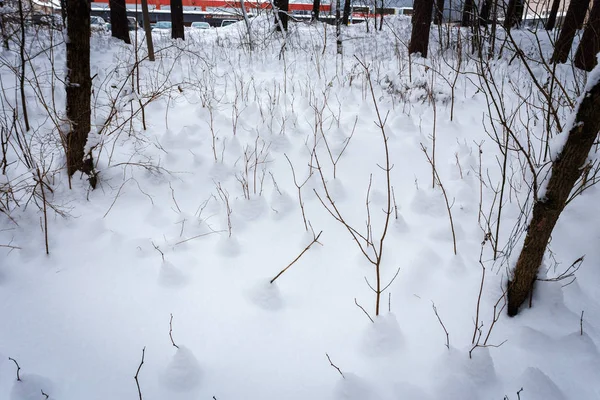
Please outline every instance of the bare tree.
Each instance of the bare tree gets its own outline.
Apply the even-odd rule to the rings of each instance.
[[[444,6],[445,1],[443,0],[436,0],[436,4],[433,24],[438,25],[442,24],[443,20],[443,16]]]
[[[597,65],[597,55],[600,51],[600,0],[594,0],[593,6],[588,19],[585,30],[582,37],[575,55],[574,64],[576,67],[590,72]]]
[[[414,3],[414,7],[412,19],[412,28],[411,37],[409,45],[409,53],[411,54],[420,53],[422,57],[427,57],[429,39],[430,27],[433,10],[433,0],[416,0]]]
[[[93,169],[93,161],[90,154],[83,154],[90,128],[90,120],[91,110],[90,106],[91,94],[90,55],[90,2],[78,0],[67,0],[67,25],[66,60],[67,65],[66,94],[66,114],[71,123],[70,131],[67,135],[65,144],[68,173],[70,177],[77,171],[81,171],[89,175],[91,186],[95,187],[95,179]]]
[[[142,15],[145,34],[147,45],[148,53],[148,57],[149,61],[155,61],[153,42],[152,37],[149,17],[148,2],[147,0],[141,0],[142,10]]]
[[[320,0],[313,0],[313,5],[312,12],[311,21],[318,21],[320,9]]]
[[[552,57],[551,62],[556,63],[564,63],[567,61],[576,31],[582,27],[589,5],[590,0],[571,0],[566,14],[563,23],[558,39],[557,39]]]
[[[351,0],[345,0],[344,5],[342,21],[342,24],[347,26],[349,23],[349,19],[351,8]]]
[[[474,0],[465,0],[463,6],[462,17],[461,22],[461,26],[465,27],[469,27],[472,26],[474,20],[473,17],[474,8],[475,8]]]
[[[125,0],[109,0],[110,11],[111,25],[111,35],[116,38],[122,40],[127,44],[131,43],[129,35],[128,23],[126,11],[126,7]]]
[[[509,31],[512,27],[517,26],[521,23],[523,17],[524,7],[524,0],[509,0],[506,11],[505,15],[504,26],[505,30]]]
[[[171,16],[172,28],[171,35],[172,39],[185,39],[184,30],[184,26],[183,9],[182,0],[170,0]]]
[[[600,113],[596,110],[600,109],[600,80],[590,81],[579,106],[575,111],[575,119],[572,127],[568,130],[566,143],[552,164],[551,174],[546,191],[545,196],[539,196],[534,205],[533,212],[523,247],[517,262],[512,278],[509,282],[507,288],[508,304],[508,315],[513,316],[517,314],[520,307],[531,294],[550,236],[576,182],[580,177],[592,146],[600,129]]]
[[[277,9],[277,14],[275,23],[277,31],[281,29],[279,23],[280,23],[283,30],[287,32],[288,28],[288,22],[289,0],[275,0],[275,5]],[[278,18],[279,24],[277,21]]]
[[[560,0],[553,0],[550,13],[546,22],[545,27],[546,30],[551,30],[555,29],[557,16],[560,5]]]

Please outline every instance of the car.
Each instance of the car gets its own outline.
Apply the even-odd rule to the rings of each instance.
[[[92,32],[106,32],[107,30],[107,24],[103,18],[98,16],[91,16],[90,19],[90,28]]]
[[[210,24],[207,22],[192,22],[191,27],[191,28],[196,29],[210,29]]]
[[[136,18],[134,17],[127,17],[128,23],[128,27],[129,31],[135,31],[139,29],[140,27],[140,25],[138,23]]]
[[[220,25],[221,27],[225,27],[236,23],[240,21],[237,20],[223,20]]]
[[[168,21],[160,21],[156,23],[153,28],[153,31],[165,31],[169,30],[169,32],[172,28],[172,23]]]

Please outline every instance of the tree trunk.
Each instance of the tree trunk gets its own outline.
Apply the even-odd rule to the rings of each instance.
[[[351,0],[345,0],[344,5],[343,13],[342,24],[346,26],[349,24],[349,19],[351,7]]]
[[[171,16],[172,30],[171,35],[172,39],[185,39],[184,30],[184,24],[183,9],[182,0],[170,0]]]
[[[473,18],[474,0],[465,0],[464,2],[461,22],[461,26],[464,27],[470,27],[472,26]]]
[[[93,171],[93,162],[90,155],[83,154],[90,129],[90,119],[91,111],[90,107],[91,89],[90,62],[90,3],[86,0],[67,0],[67,24],[66,59],[67,68],[66,91],[66,111],[67,117],[71,122],[71,129],[66,138],[66,156],[68,175],[72,176],[78,170],[89,174],[92,187],[96,186]]]
[[[597,55],[600,51],[600,0],[594,0],[593,6],[588,19],[586,27],[575,55],[574,64],[576,67],[590,72],[597,65]]]
[[[289,16],[288,18],[289,4],[289,0],[275,0],[275,5],[277,9],[277,15],[275,23],[277,28],[275,29],[280,30],[279,24],[277,22],[277,18],[281,26],[287,33],[288,29],[288,24]]]
[[[411,39],[409,45],[409,53],[411,54],[420,53],[422,57],[426,58],[428,49],[430,27],[433,9],[433,0],[415,0],[412,19],[412,26]]]
[[[142,10],[142,15],[145,34],[147,44],[148,56],[149,61],[155,61],[153,43],[150,24],[149,15],[148,4],[147,0],[141,0]]]
[[[313,0],[313,4],[311,21],[318,21],[320,9],[320,0]]]
[[[484,0],[481,5],[481,9],[478,16],[478,24],[487,27],[490,22],[490,14],[491,4],[490,4],[492,0]]]
[[[341,4],[340,0],[336,0],[336,12],[335,16],[336,32],[336,46],[337,54],[342,55],[343,51],[341,32],[341,14],[340,12]]]
[[[523,17],[524,5],[524,0],[509,0],[505,17],[504,26],[505,30],[509,31],[514,26],[518,26],[521,22]]]
[[[433,24],[438,25],[442,24],[443,20],[443,16],[444,6],[445,1],[443,0],[436,0],[436,5],[434,15],[434,19]]]
[[[554,63],[564,63],[567,61],[574,37],[577,31],[582,25],[586,15],[590,0],[571,0],[561,28],[557,42],[556,40],[554,51],[551,60]]]
[[[568,133],[567,141],[552,166],[552,170],[545,195],[534,204],[532,219],[529,225],[523,248],[517,262],[512,280],[508,284],[507,292],[508,300],[508,315],[513,316],[517,314],[521,305],[530,295],[550,237],[554,227],[576,182],[580,177],[592,146],[600,129],[600,113],[596,110],[600,109],[600,81],[595,81],[587,90],[580,105],[576,111],[575,120],[572,127]]]
[[[127,44],[131,44],[129,33],[128,22],[127,18],[125,0],[109,0],[110,11],[111,25],[111,35],[116,38],[122,40]]]
[[[545,25],[545,29],[549,31],[554,29],[556,25],[557,14],[560,7],[560,0],[553,0],[551,10]]]

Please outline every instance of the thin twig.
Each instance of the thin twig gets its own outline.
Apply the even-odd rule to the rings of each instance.
[[[329,355],[326,353],[327,358],[331,366],[337,370],[343,378],[344,380],[345,378],[345,377],[343,373],[340,369],[339,367],[338,367],[334,364],[333,363]]]
[[[151,242],[153,246],[161,255],[162,256],[162,260],[165,261],[165,257],[164,254],[157,245],[154,244],[154,242]]]
[[[435,314],[437,318],[445,333],[446,337],[446,344],[445,344],[448,349],[450,349],[449,344],[449,334],[446,328],[439,315],[436,307],[433,301],[432,302],[432,307]]]
[[[372,323],[374,323],[374,320],[372,318],[364,308],[358,303],[356,298],[354,299],[356,306],[357,306],[362,310]]]
[[[136,382],[138,392],[139,396],[139,400],[143,400],[142,394],[138,378],[140,370],[141,370],[143,363],[144,365],[145,350],[145,346],[142,351],[142,355],[140,364],[139,365],[135,375],[134,378]]]
[[[21,369],[19,365],[16,360],[10,357],[8,359],[14,362],[17,367],[16,375],[17,377],[17,381],[21,381],[20,376],[20,369]]]
[[[304,253],[308,251],[313,244],[318,242],[318,240],[322,233],[322,230],[305,249],[289,264],[274,277],[270,282],[271,284],[288,269],[297,261],[301,258]]]
[[[173,314],[170,314],[169,331],[169,336],[172,344],[175,348],[179,349],[179,346],[175,344],[174,339],[173,341],[172,330],[173,330],[172,328]]]

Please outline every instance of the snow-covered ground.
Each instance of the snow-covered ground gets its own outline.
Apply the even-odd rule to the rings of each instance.
[[[30,192],[24,189],[0,218],[0,400],[58,399],[169,399],[268,400],[471,399],[600,399],[600,299],[598,191],[592,187],[569,204],[554,232],[541,277],[555,278],[585,254],[575,280],[538,281],[531,305],[514,318],[505,316],[503,295],[509,270],[519,253],[531,201],[528,190],[531,173],[510,145],[496,259],[494,254],[504,148],[493,140],[488,103],[471,53],[440,49],[433,29],[431,59],[408,58],[405,45],[410,35],[409,19],[391,19],[382,32],[365,32],[364,24],[346,28],[343,58],[336,57],[333,27],[293,25],[284,50],[282,37],[270,32],[267,18],[254,21],[256,48],[249,52],[241,23],[211,31],[189,32],[185,44],[155,34],[157,62],[142,61],[139,66],[139,88],[133,48],[101,35],[92,36],[93,114],[90,138],[99,171],[98,189],[91,191],[85,177],[75,174],[70,190],[57,131],[65,124],[52,122],[43,103],[53,105],[60,117],[64,106],[64,47],[37,56],[28,66],[28,77],[40,76],[41,89],[27,88],[32,130],[28,135],[36,165],[47,174],[49,256],[45,254],[43,203],[27,202]],[[543,116],[527,113],[514,91],[537,93],[519,61],[506,52],[488,70],[504,87],[506,109],[523,112],[513,127],[520,138],[530,131],[532,157],[542,161]],[[9,163],[0,185],[35,183],[35,170],[18,161],[14,148],[8,148]],[[3,112],[20,100],[13,71],[2,67]],[[381,255],[381,304],[376,317],[376,268],[366,258]],[[456,241],[456,255],[446,199],[439,183],[432,187],[432,168],[427,158],[433,159],[449,204]],[[557,70],[568,91],[576,82],[569,65]],[[17,51],[3,51],[3,64],[18,65]],[[526,50],[537,50],[531,34],[521,34]],[[391,170],[388,193],[385,135]],[[563,123],[569,116],[569,107],[557,110]],[[49,57],[55,58],[56,75],[53,85]],[[138,99],[146,104],[144,130]],[[301,255],[273,284],[269,281]],[[337,208],[344,223],[331,216]],[[391,214],[385,231],[389,197]],[[549,37],[539,38],[547,50]]]

